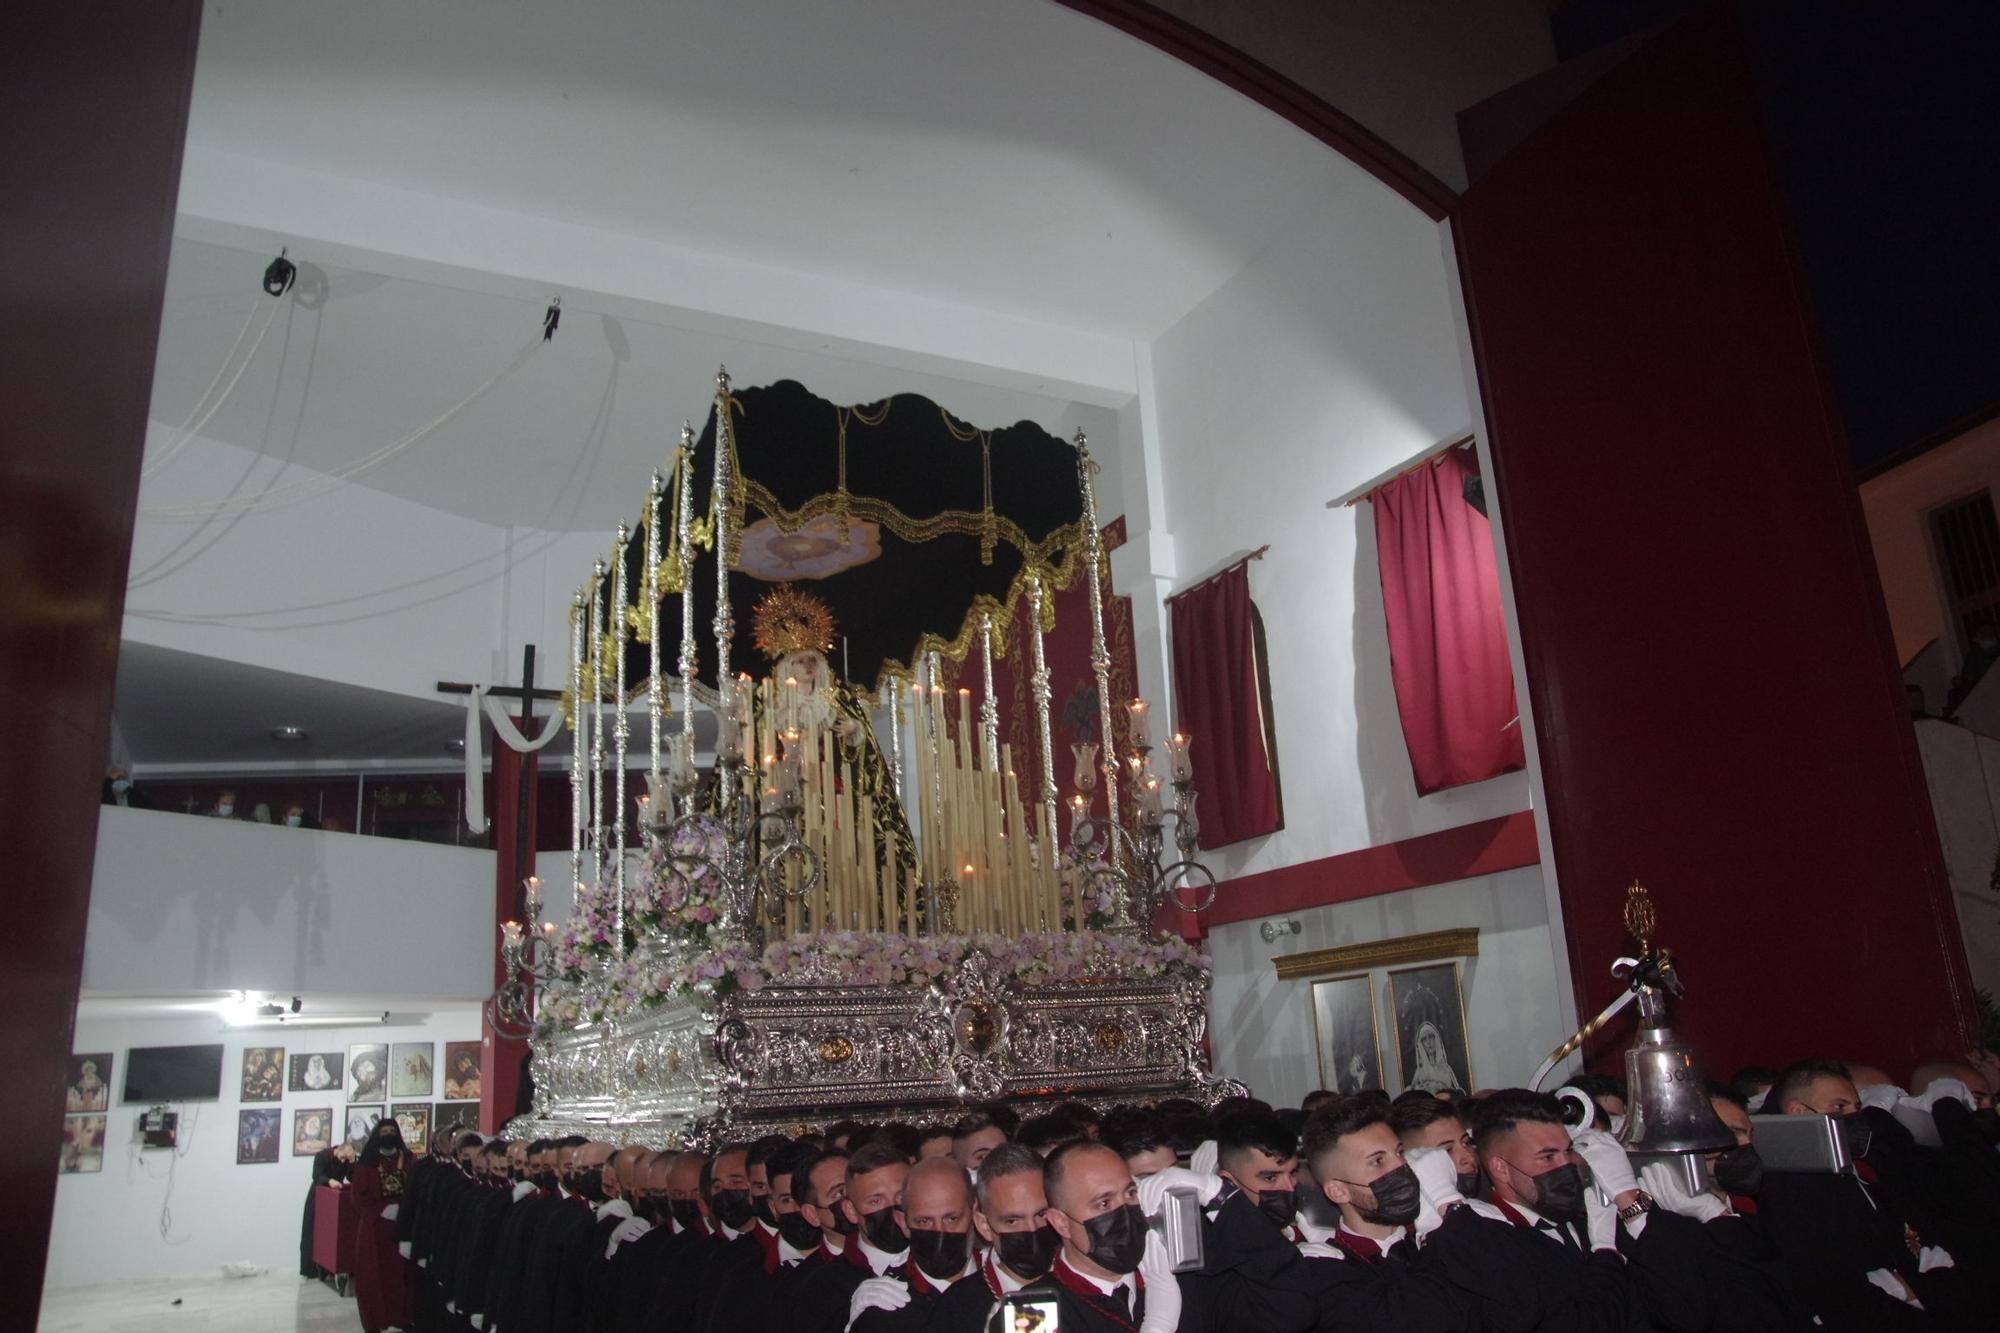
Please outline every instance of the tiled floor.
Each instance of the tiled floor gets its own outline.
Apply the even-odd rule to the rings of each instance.
[[[202,1278],[145,1281],[46,1291],[39,1326],[41,1333],[152,1333],[156,1330],[188,1329],[206,1333],[359,1333],[360,1323],[353,1300],[340,1297],[323,1283],[306,1281],[295,1275],[271,1274],[245,1279]]]

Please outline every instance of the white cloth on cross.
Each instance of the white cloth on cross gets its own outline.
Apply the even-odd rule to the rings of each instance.
[[[521,731],[507,713],[502,701],[486,697],[487,686],[473,685],[466,696],[467,703],[464,745],[466,769],[465,815],[468,828],[473,834],[484,834],[488,826],[484,805],[481,713],[493,724],[496,737],[517,753],[537,752],[552,742],[561,730],[563,718],[559,708],[543,719],[540,734],[531,741]]]

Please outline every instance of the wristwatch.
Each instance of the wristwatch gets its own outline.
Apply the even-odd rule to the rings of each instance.
[[[1628,1221],[1654,1210],[1656,1205],[1654,1198],[1641,1189],[1632,1203],[1626,1207],[1618,1210],[1617,1217],[1620,1222]]]

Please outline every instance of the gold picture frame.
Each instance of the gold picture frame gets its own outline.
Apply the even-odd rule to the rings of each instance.
[[[1403,964],[1479,956],[1479,931],[1475,926],[1414,934],[1394,939],[1346,945],[1282,955],[1271,959],[1279,979],[1289,981],[1363,971]]]
[[[1321,1088],[1345,1094],[1386,1087],[1373,977],[1364,972],[1347,976],[1315,979],[1312,984],[1312,1003]]]
[[[1463,993],[1462,959],[1456,957],[1388,971],[1387,982],[1400,1091],[1455,1091],[1469,1094],[1475,1090]]]

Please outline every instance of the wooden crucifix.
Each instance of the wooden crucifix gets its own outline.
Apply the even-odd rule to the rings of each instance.
[[[493,755],[496,808],[511,799],[513,814],[512,838],[503,846],[495,826],[494,969],[495,987],[507,980],[498,945],[499,923],[526,920],[525,883],[534,866],[535,791],[538,771],[538,753],[515,753],[509,745],[495,744]],[[501,1039],[489,1024],[482,1034],[482,1061],[480,1126],[484,1133],[496,1133],[510,1118],[524,1109],[521,1090],[527,1065],[526,1043]],[[537,701],[560,701],[561,692],[535,688],[536,647],[529,643],[524,649],[521,683],[518,687],[495,686],[484,690],[488,696],[520,700],[518,726],[529,730]],[[476,688],[470,683],[439,681],[436,688],[442,694],[468,695]]]
[[[505,919],[522,920],[525,915],[525,878],[533,872],[532,793],[538,767],[535,754],[519,756],[513,768],[514,834],[511,849],[494,848],[501,853],[501,874],[512,874],[513,892],[507,901],[512,915]],[[484,690],[488,697],[515,699],[522,701],[517,722],[525,731],[531,724],[535,701],[561,701],[562,692],[535,688],[536,646],[532,643],[525,645],[520,687],[493,686]],[[440,681],[435,686],[439,693],[469,695],[476,686],[468,683]],[[497,748],[495,782],[501,778]],[[496,793],[496,800],[505,799],[506,793]]]

